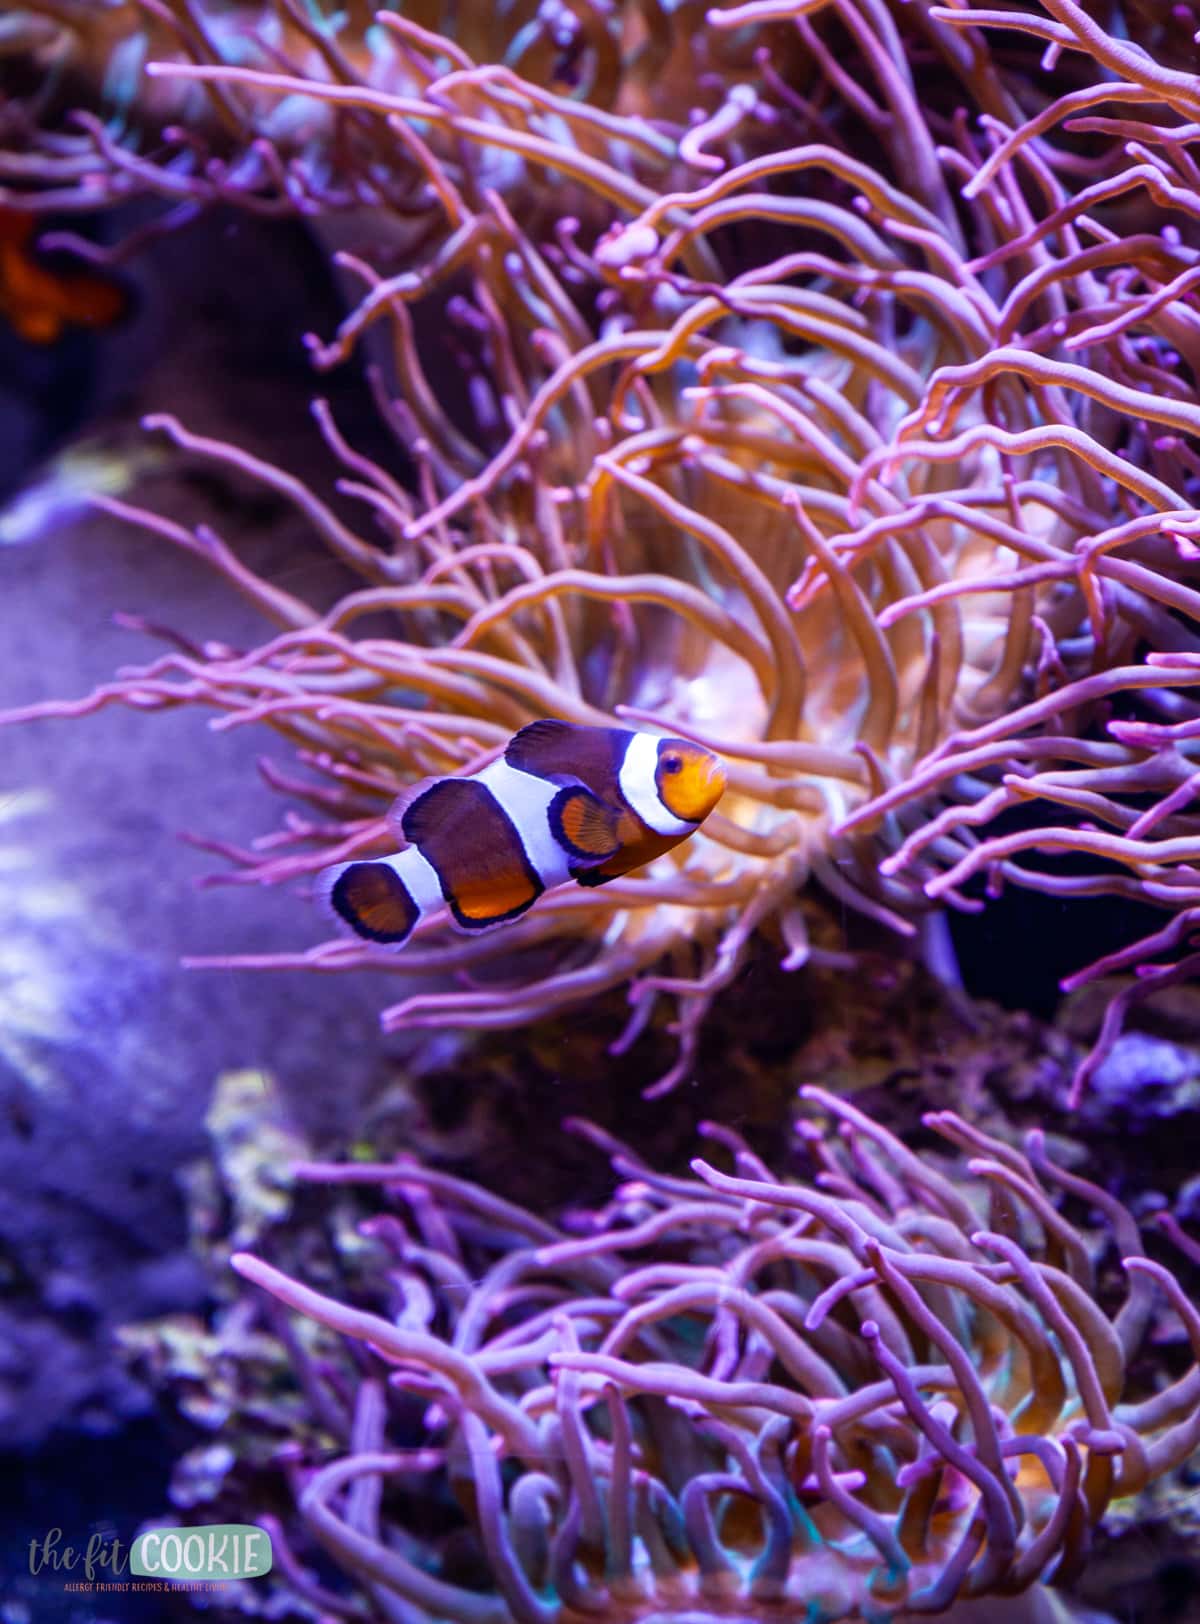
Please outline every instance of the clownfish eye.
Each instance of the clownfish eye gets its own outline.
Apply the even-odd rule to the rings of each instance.
[[[683,767],[683,759],[678,753],[671,753],[664,756],[662,762],[663,771],[670,774],[675,774],[681,771]]]

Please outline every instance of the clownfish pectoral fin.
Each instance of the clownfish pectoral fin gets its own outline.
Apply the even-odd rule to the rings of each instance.
[[[367,860],[344,863],[325,870],[318,876],[318,890],[337,916],[358,935],[372,942],[398,947],[406,941],[420,918],[421,911],[405,884],[388,862]]]
[[[596,888],[606,884],[614,879],[622,877],[620,873],[607,870],[603,867],[586,867],[574,864],[569,871],[572,879],[581,886],[588,888]]]
[[[584,786],[566,786],[552,800],[548,809],[548,818],[552,834],[572,861],[572,866],[587,869],[603,864],[614,856],[621,847],[618,829],[619,814]]]

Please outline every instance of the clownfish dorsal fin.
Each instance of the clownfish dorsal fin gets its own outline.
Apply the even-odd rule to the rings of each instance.
[[[468,780],[477,776],[482,769],[478,764],[474,764],[468,770],[457,773],[431,774],[417,780],[405,788],[392,804],[385,815],[388,826],[395,836],[412,844],[412,837],[405,832],[404,821],[408,810],[428,792],[441,784]],[[485,759],[488,763],[495,758],[495,751]]]
[[[411,838],[404,831],[404,819],[410,808],[430,790],[440,783],[445,781],[445,777],[431,775],[416,781],[407,787],[392,804],[386,815],[386,823],[395,836],[411,844]]]
[[[400,798],[389,817],[393,825],[408,843],[419,848],[435,836],[445,838],[467,833],[481,786],[471,776],[448,776],[428,779],[414,786]]]
[[[607,862],[620,849],[619,826],[619,813],[582,785],[570,785],[559,791],[550,804],[548,814],[551,832],[577,867],[587,868]]]
[[[569,781],[578,782],[573,769],[573,761],[579,752],[580,736],[594,730],[586,730],[575,724],[553,719],[541,719],[528,724],[513,735],[505,749],[503,759],[513,768],[542,778],[565,783]]]

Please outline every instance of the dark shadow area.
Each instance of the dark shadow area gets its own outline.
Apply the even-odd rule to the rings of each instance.
[[[72,1592],[63,1588],[68,1580],[85,1582],[85,1554],[92,1535],[111,1554],[120,1540],[120,1573],[101,1566],[96,1548],[95,1583],[129,1583],[128,1546],[143,1522],[169,1513],[168,1486],[171,1464],[170,1446],[158,1421],[148,1417],[107,1436],[75,1431],[57,1431],[35,1454],[0,1454],[0,1587],[9,1618],[27,1617],[38,1624],[151,1624],[171,1616],[171,1602],[163,1596],[125,1591]],[[36,1575],[31,1572],[31,1544],[37,1548],[36,1562],[48,1537],[60,1557],[71,1546],[77,1557],[71,1569],[45,1561]],[[54,1530],[61,1530],[60,1540],[53,1542]]]
[[[1061,980],[1161,927],[1167,917],[1161,910],[1120,897],[1104,896],[1063,899],[1005,881],[1000,895],[986,897],[984,909],[976,915],[948,909],[950,931],[965,988],[972,998],[992,1000],[1011,1010],[1025,1010],[1042,1020],[1052,1020],[1059,1005]],[[1061,824],[1061,818],[1033,807],[1008,810],[989,825],[989,836]],[[1097,872],[1095,859],[1022,852],[1022,865],[1064,877]],[[983,881],[976,879],[965,890],[969,897],[984,897]]]

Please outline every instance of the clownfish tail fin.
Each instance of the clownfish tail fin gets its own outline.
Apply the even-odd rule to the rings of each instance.
[[[339,864],[324,870],[317,876],[317,893],[340,921],[365,940],[398,948],[407,940],[421,917],[421,910],[409,889],[390,862],[377,860],[358,860]]]

